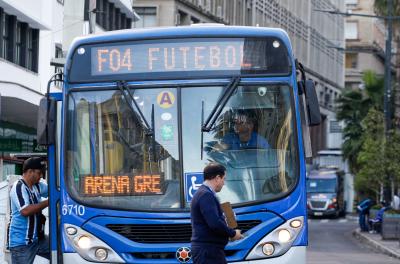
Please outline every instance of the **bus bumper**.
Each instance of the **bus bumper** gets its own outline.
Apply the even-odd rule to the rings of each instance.
[[[306,247],[293,247],[287,252],[281,256],[276,258],[266,259],[253,260],[249,261],[234,262],[234,264],[290,264],[294,263],[299,264],[306,264]],[[90,262],[85,260],[81,258],[79,254],[75,253],[64,253],[63,256],[64,263],[77,263],[88,264],[92,264],[95,262]],[[172,263],[178,263],[176,260]]]
[[[239,262],[234,262],[234,264],[273,264],[290,264],[294,263],[299,264],[306,264],[306,247],[291,247],[288,252],[281,256],[276,258],[264,259],[254,260]]]

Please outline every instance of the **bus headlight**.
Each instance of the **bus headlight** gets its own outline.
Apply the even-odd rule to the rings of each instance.
[[[98,260],[106,260],[108,256],[107,250],[102,248],[98,248],[95,252],[95,255]]]
[[[276,257],[284,254],[288,251],[300,232],[303,228],[304,224],[304,217],[303,216],[290,219],[274,230],[265,237],[255,245],[246,258],[246,260],[260,259],[265,258]]]
[[[290,242],[291,236],[290,232],[286,229],[283,229],[279,231],[278,236],[279,242],[283,243],[287,243],[289,240]]]
[[[274,252],[275,248],[273,244],[269,243],[267,243],[263,245],[262,248],[263,253],[267,256],[271,256]]]
[[[81,228],[71,224],[64,224],[64,228],[66,236],[78,254],[84,259],[88,261],[94,262],[115,263],[125,263],[125,261],[109,246],[101,240],[93,235],[86,231]]]
[[[91,243],[91,239],[87,236],[83,236],[85,235],[78,237],[76,241],[77,246],[82,249],[88,249],[90,247]]]

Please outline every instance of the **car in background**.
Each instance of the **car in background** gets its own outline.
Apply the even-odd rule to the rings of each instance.
[[[306,184],[307,184],[307,211],[309,216],[328,216],[335,217],[344,216],[346,212],[346,202],[344,198],[344,172],[336,168],[320,168],[316,170],[313,170],[308,173]]]

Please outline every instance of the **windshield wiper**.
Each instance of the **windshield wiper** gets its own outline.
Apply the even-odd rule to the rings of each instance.
[[[205,123],[203,124],[202,125],[202,132],[210,132],[212,129],[217,119],[228,101],[237,88],[240,81],[240,76],[234,76],[231,81],[226,87],[224,92],[220,97],[214,107],[210,114],[207,118]]]
[[[123,95],[124,98],[130,109],[137,119],[141,121],[142,126],[144,127],[146,136],[153,136],[154,132],[153,127],[150,126],[147,121],[142,112],[137,104],[135,98],[134,100],[134,95],[131,90],[127,87],[126,82],[121,81],[117,81],[117,85]],[[131,103],[132,101],[135,107],[136,108],[134,108]]]

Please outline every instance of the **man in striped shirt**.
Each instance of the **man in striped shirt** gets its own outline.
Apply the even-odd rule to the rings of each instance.
[[[37,254],[49,259],[49,246],[47,238],[38,239],[43,222],[42,210],[48,206],[48,200],[42,200],[42,197],[47,197],[47,185],[44,181],[40,181],[45,169],[45,165],[41,158],[33,157],[26,160],[23,165],[23,175],[19,180],[15,182],[10,192],[11,208],[11,220],[9,234],[9,246],[11,253],[12,264],[32,264]]]

